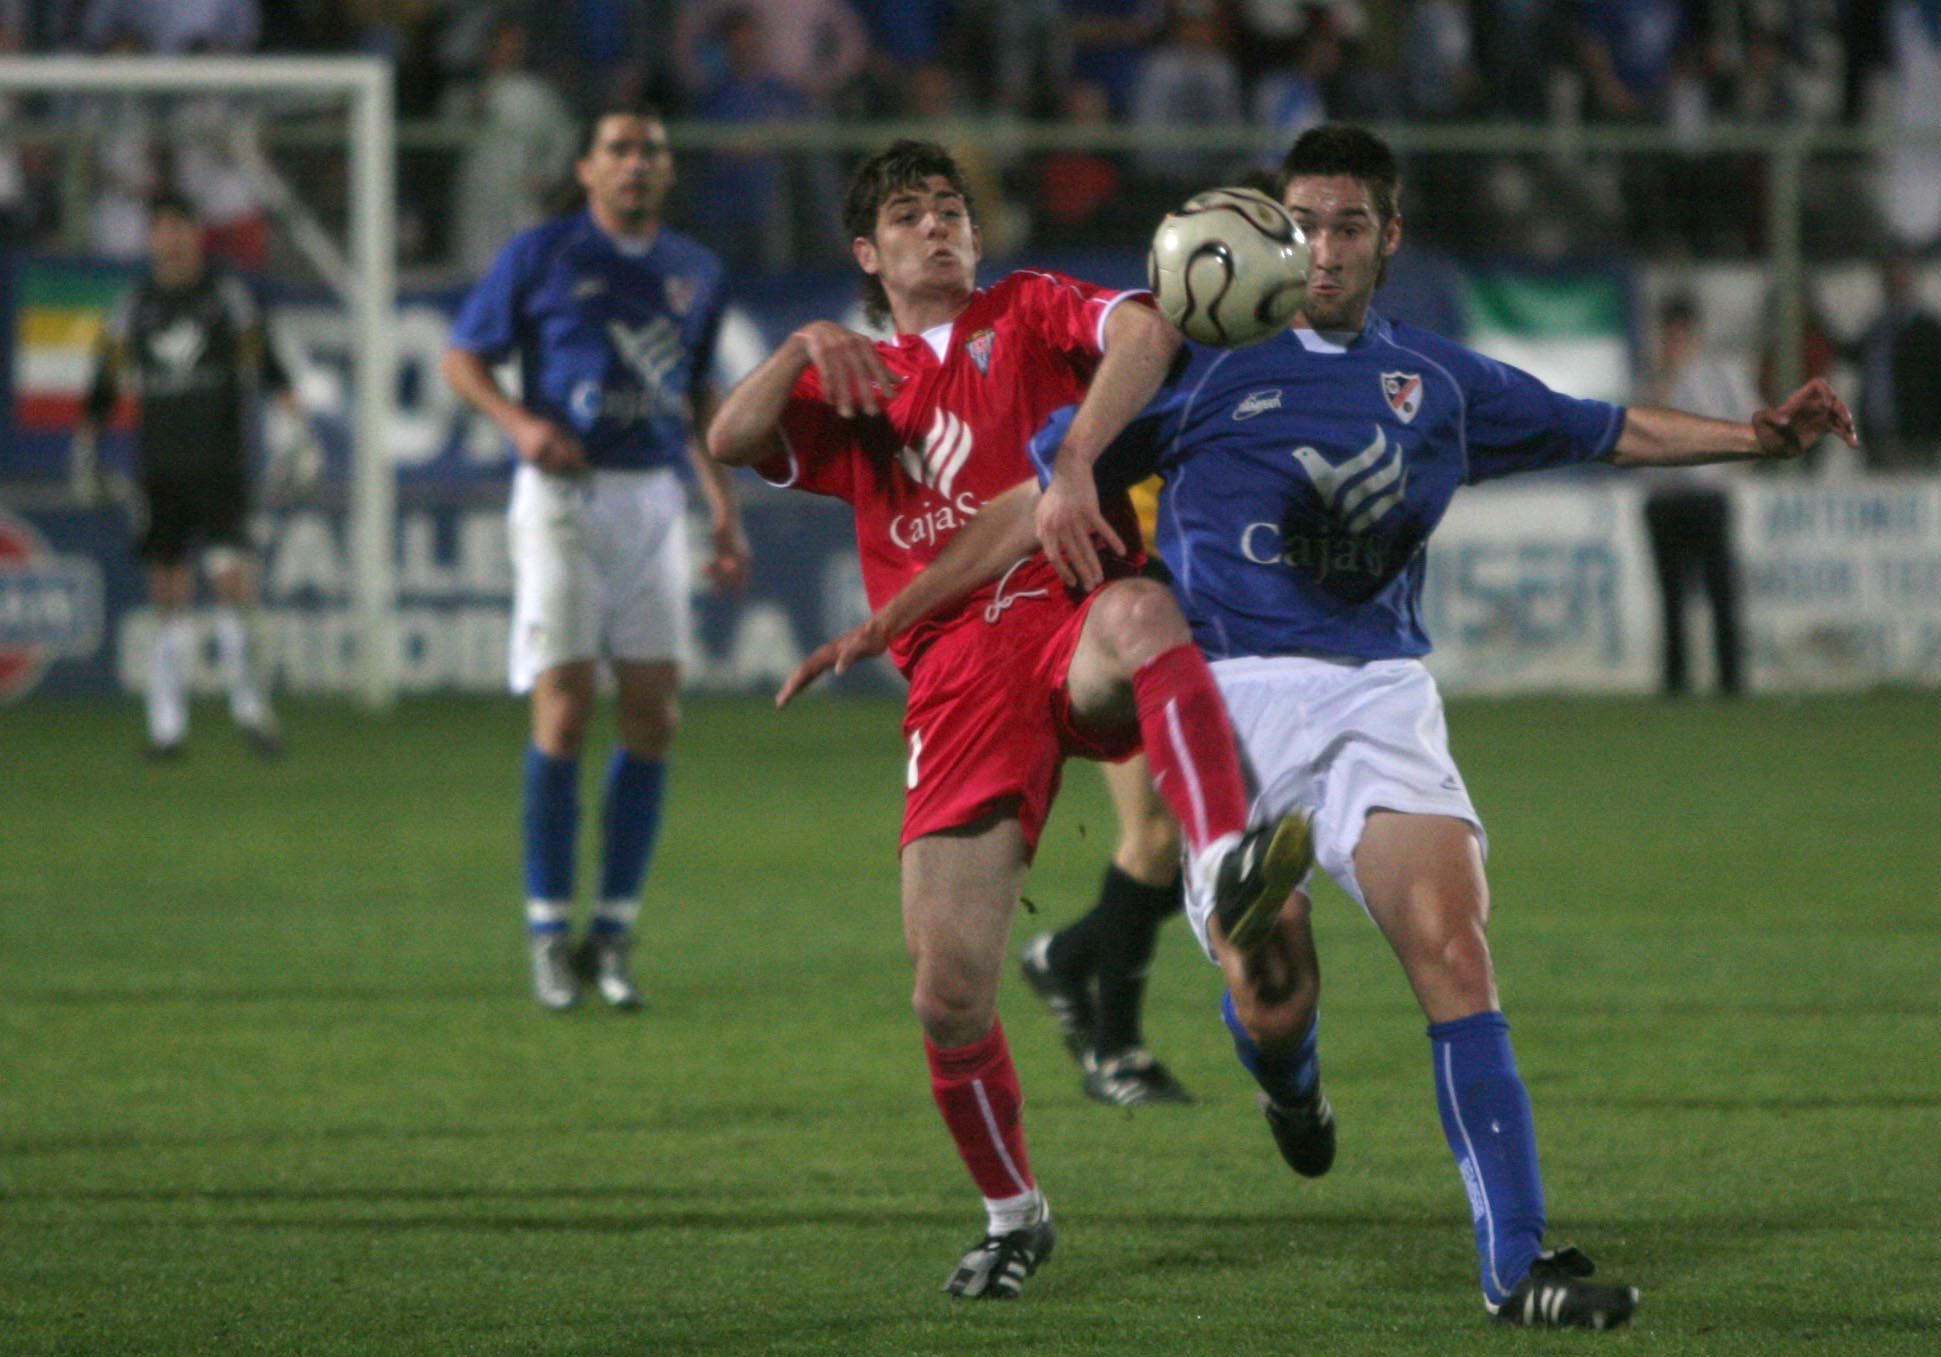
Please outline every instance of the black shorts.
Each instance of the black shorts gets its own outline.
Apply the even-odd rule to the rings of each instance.
[[[142,483],[143,509],[134,549],[143,561],[166,566],[184,563],[194,548],[226,547],[246,551],[248,506],[246,478],[240,469],[214,471],[192,478],[145,478]]]

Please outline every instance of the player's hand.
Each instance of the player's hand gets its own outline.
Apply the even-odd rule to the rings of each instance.
[[[1035,509],[1035,524],[1042,549],[1064,582],[1088,591],[1098,586],[1105,578],[1095,539],[1103,539],[1114,551],[1124,555],[1125,545],[1100,511],[1096,488],[1088,471],[1065,471],[1069,463],[1061,456]]]
[[[825,400],[845,419],[861,414],[871,416],[879,414],[895,393],[901,380],[889,370],[873,342],[863,335],[828,321],[815,321],[795,332],[794,338],[801,343],[820,380]]]
[[[752,558],[752,549],[739,517],[735,516],[714,522],[711,534],[712,555],[705,569],[706,576],[717,590],[738,592],[745,588],[749,577]]]
[[[510,432],[519,457],[543,471],[556,472],[584,470],[588,465],[584,449],[577,437],[567,429],[551,421],[535,415],[527,415]]]
[[[1790,459],[1802,455],[1829,433],[1836,434],[1851,447],[1858,448],[1859,441],[1850,410],[1824,379],[1815,378],[1803,385],[1779,405],[1756,412],[1752,421],[1760,452],[1769,459]]]
[[[883,653],[888,647],[889,637],[876,618],[872,618],[849,632],[819,647],[800,663],[778,692],[775,701],[777,707],[782,708],[823,674],[832,671],[838,675],[845,673],[857,663]]]

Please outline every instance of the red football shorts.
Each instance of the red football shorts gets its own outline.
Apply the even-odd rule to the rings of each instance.
[[[1043,597],[1009,597],[1003,606],[973,610],[927,648],[917,662],[906,708],[906,809],[900,843],[967,824],[992,811],[1015,806],[1029,851],[1034,851],[1058,789],[1063,761],[1068,755],[1106,761],[1125,759],[1141,747],[1136,720],[1118,728],[1083,727],[1073,716],[1066,680],[1083,626],[1097,591],[1075,604],[1059,589]]]

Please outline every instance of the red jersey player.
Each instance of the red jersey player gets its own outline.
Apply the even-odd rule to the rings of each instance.
[[[945,1287],[961,1297],[1012,1297],[1053,1248],[1051,1217],[1027,1159],[1018,1079],[995,1008],[1010,922],[1067,754],[1112,760],[1145,745],[1159,786],[1187,836],[1190,872],[1213,873],[1229,933],[1262,910],[1272,914],[1308,865],[1306,822],[1296,819],[1248,831],[1246,790],[1224,706],[1169,591],[1124,569],[1084,597],[1069,592],[1044,556],[1033,551],[991,584],[905,633],[882,635],[910,685],[904,728],[909,753],[901,867],[904,926],[937,1105],[987,1207],[988,1234],[963,1257]],[[801,328],[726,398],[708,432],[708,451],[723,463],[754,466],[774,482],[841,498],[853,505],[866,592],[879,609],[924,568],[984,503],[1033,476],[1027,441],[1051,411],[1082,399],[1070,437],[1100,449],[1150,400],[1180,341],[1141,294],[1113,292],[1051,273],[1019,272],[982,291],[975,284],[981,244],[960,172],[942,147],[905,140],[860,167],[845,198],[844,223],[874,311],[894,318],[898,338],[880,344],[826,320]],[[1114,524],[1130,544],[1138,538],[1127,513]]]

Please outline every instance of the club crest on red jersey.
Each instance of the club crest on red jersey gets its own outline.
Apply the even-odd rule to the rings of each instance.
[[[994,331],[988,327],[974,332],[966,342],[966,352],[981,374],[988,375],[990,361],[994,344]]]
[[[1386,372],[1380,375],[1383,393],[1389,405],[1403,423],[1410,423],[1420,408],[1423,392],[1422,380],[1418,373]]]

